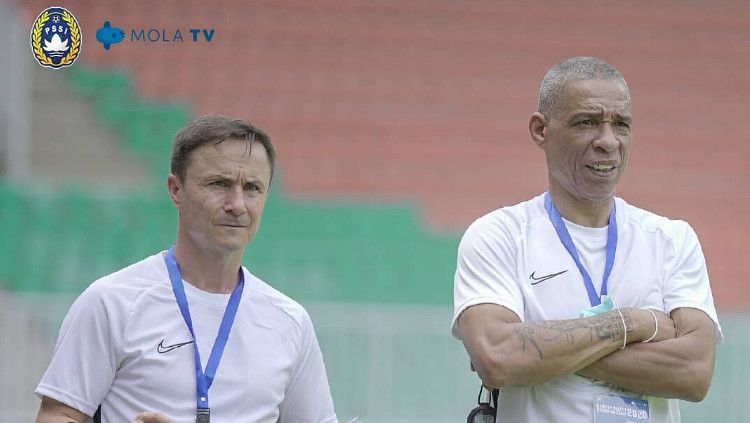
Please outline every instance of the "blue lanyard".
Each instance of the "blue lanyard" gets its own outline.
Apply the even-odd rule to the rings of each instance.
[[[166,254],[165,259],[174,295],[184,320],[193,338],[193,346],[195,359],[197,402],[198,415],[209,413],[208,391],[212,383],[231,330],[237,312],[244,286],[244,275],[242,269],[239,270],[239,282],[231,294],[212,349],[205,372],[202,369],[201,360],[194,332],[188,304],[183,285],[181,275],[174,256],[174,246]]]
[[[591,277],[581,262],[577,250],[569,233],[562,219],[554,205],[548,192],[545,195],[545,207],[550,220],[556,231],[561,242],[572,258],[584,280],[584,284],[587,290],[589,299],[592,307],[601,304],[601,298],[596,292]],[[601,295],[607,295],[607,284],[614,262],[618,238],[615,206],[613,201],[613,205],[609,215],[605,265],[601,288]]]

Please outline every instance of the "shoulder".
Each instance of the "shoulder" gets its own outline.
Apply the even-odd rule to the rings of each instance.
[[[154,289],[164,285],[164,281],[160,280],[158,264],[161,254],[156,254],[97,280],[84,290],[72,304],[63,322],[60,333],[61,339],[67,332],[87,334],[92,331],[100,331],[115,345],[125,332],[131,317],[132,311],[141,299]]]
[[[99,300],[107,304],[132,304],[142,295],[153,289],[170,285],[163,259],[163,251],[145,258],[124,268],[96,280],[81,294],[81,298],[91,300]]]
[[[286,323],[292,326],[296,330],[303,332],[307,331],[312,325],[309,315],[304,307],[297,302],[278,290],[274,288],[253,274],[243,267],[248,285],[254,294],[255,299],[260,303],[261,309],[266,314],[264,317],[270,320],[274,320],[278,323]]]
[[[488,213],[474,221],[468,228],[462,238],[462,244],[471,243],[495,243],[505,241],[514,241],[523,235],[527,227],[545,221],[544,196],[540,195],[529,200],[513,205],[500,208]]]
[[[623,210],[622,216],[624,217],[626,224],[625,226],[631,230],[636,230],[655,235],[661,238],[662,240],[674,245],[682,245],[689,241],[693,240],[697,243],[697,237],[693,229],[687,221],[669,218],[635,206],[628,203],[623,199],[617,198],[617,207]],[[618,211],[618,220],[621,214]]]

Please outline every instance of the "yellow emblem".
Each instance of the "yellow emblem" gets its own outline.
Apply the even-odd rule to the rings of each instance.
[[[31,49],[36,59],[42,67],[61,68],[73,64],[79,55],[82,44],[82,39],[80,27],[76,19],[68,10],[58,7],[54,7],[43,10],[34,22],[31,33]]]

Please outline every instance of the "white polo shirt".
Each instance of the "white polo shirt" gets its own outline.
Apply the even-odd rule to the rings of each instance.
[[[196,378],[192,340],[174,297],[162,252],[94,282],[72,305],[63,323],[51,362],[35,393],[58,400],[90,416],[102,404],[102,422],[127,422],[145,410],[163,412],[179,423],[194,423],[196,418]],[[243,268],[246,283],[239,308],[209,394],[212,422],[299,423],[330,423],[336,420],[324,365],[311,320],[303,307],[259,279]],[[204,369],[212,347],[230,294],[211,294],[184,283]]]
[[[452,332],[458,339],[457,318],[467,308],[475,304],[492,303],[509,308],[524,322],[578,318],[580,311],[591,306],[583,280],[573,260],[560,241],[544,207],[544,194],[525,202],[496,210],[480,218],[469,227],[460,243],[454,285],[454,311]],[[615,298],[619,307],[655,308],[668,313],[677,308],[688,307],[704,311],[716,324],[720,338],[721,331],[714,306],[704,257],[696,234],[686,222],[668,219],[630,205],[620,198],[615,198],[618,229],[618,244],[613,268],[608,283],[608,293]],[[503,422],[567,422],[576,423],[593,421],[593,396],[598,393],[623,393],[603,383],[575,375],[568,375],[538,385],[526,387],[505,387],[501,390],[499,412]],[[601,285],[605,259],[607,228],[587,228],[565,221],[583,264],[590,274],[598,293]],[[648,397],[652,423],[676,423],[680,421],[677,400]]]

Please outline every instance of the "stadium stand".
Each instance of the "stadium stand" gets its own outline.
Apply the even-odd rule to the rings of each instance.
[[[738,310],[750,304],[750,292],[742,287],[750,272],[732,265],[742,260],[740,247],[750,230],[739,214],[750,202],[745,182],[749,169],[736,151],[745,151],[743,113],[748,82],[734,71],[748,65],[747,20],[748,4],[740,1],[660,3],[638,2],[636,6],[587,4],[587,25],[576,25],[580,12],[559,4],[535,8],[512,2],[473,2],[465,6],[450,1],[417,1],[401,3],[316,1],[190,3],[182,5],[80,1],[71,4],[85,28],[99,28],[105,18],[127,31],[125,40],[107,52],[97,44],[90,29],[85,61],[97,67],[125,69],[134,75],[135,95],[148,101],[188,104],[190,112],[249,116],[278,140],[284,171],[284,192],[294,198],[334,199],[345,198],[408,201],[418,204],[422,222],[438,232],[455,234],[477,216],[500,205],[512,203],[544,189],[545,175],[541,155],[528,140],[525,120],[536,104],[533,94],[545,68],[559,58],[580,53],[597,54],[615,61],[631,82],[636,108],[636,145],[622,193],[633,202],[671,216],[689,218],[701,235],[715,281],[716,298],[724,309]],[[189,27],[215,29],[212,43],[131,41],[131,30],[171,30]],[[115,84],[106,103],[115,125],[124,125],[120,96],[129,97]],[[46,3],[32,0],[27,7],[30,16]]]

